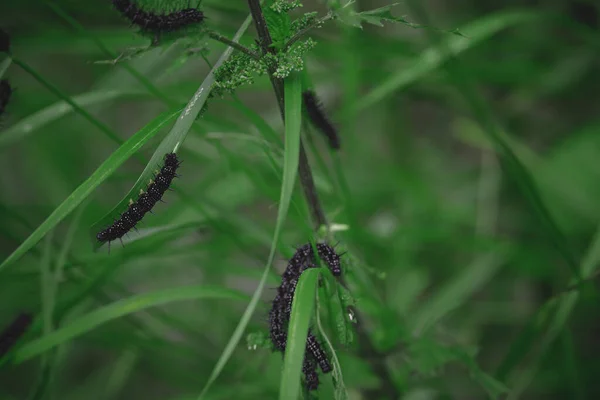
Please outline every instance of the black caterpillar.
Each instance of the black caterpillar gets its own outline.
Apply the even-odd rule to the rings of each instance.
[[[140,195],[136,202],[131,201],[128,209],[109,227],[99,232],[96,237],[100,243],[109,242],[119,239],[139,223],[146,213],[151,211],[155,204],[162,199],[162,196],[169,187],[173,179],[178,176],[176,172],[181,162],[178,159],[176,153],[167,153],[164,158],[165,164],[155,176],[145,191],[141,191]]]
[[[5,79],[1,80],[0,81],[0,115],[2,115],[3,114],[12,94],[12,89],[10,83]]]
[[[275,349],[283,353],[287,343],[287,326],[289,322],[293,297],[300,276],[307,268],[314,268],[319,266],[310,242],[298,248],[294,255],[289,261],[286,269],[282,277],[282,281],[269,313],[270,337]],[[325,374],[332,370],[327,353],[323,349],[315,336],[309,330],[303,368],[305,379],[305,384],[308,390],[318,389],[319,381],[316,369],[318,365]],[[342,275],[340,257],[333,248],[324,243],[317,243],[316,247],[318,255],[328,267],[334,276]]]
[[[150,32],[156,34],[167,33],[176,31],[184,27],[195,24],[200,23],[204,20],[204,13],[194,8],[187,8],[166,14],[157,14],[143,10],[135,4],[134,0],[113,0],[112,2],[115,8],[125,16],[132,24],[140,27],[143,32]]]
[[[332,149],[339,150],[340,148],[340,143],[339,136],[336,129],[327,116],[322,106],[315,93],[310,90],[306,90],[302,94],[304,104],[308,115],[313,124],[327,137],[329,144]]]
[[[0,335],[0,358],[2,358],[14,345],[23,335],[27,330],[31,324],[33,319],[31,314],[26,313],[22,313],[17,316],[9,326],[4,329]]]

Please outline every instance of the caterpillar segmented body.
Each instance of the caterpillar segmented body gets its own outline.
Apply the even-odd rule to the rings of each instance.
[[[157,202],[162,200],[162,196],[170,186],[173,179],[178,176],[176,172],[180,162],[175,153],[167,153],[164,158],[165,162],[164,165],[147,187],[146,191],[142,191],[136,202],[130,200],[130,204],[127,210],[121,214],[120,218],[107,228],[99,232],[96,237],[99,242],[104,243],[120,239],[140,222],[146,213],[151,211]]]
[[[314,92],[310,90],[306,90],[302,94],[304,106],[311,121],[325,136],[328,140],[330,147],[335,150],[340,150],[340,139],[336,128],[329,119],[321,103]]]
[[[176,31],[188,26],[200,23],[204,20],[204,13],[194,8],[188,8],[166,14],[158,14],[143,10],[135,4],[134,0],[112,0],[114,7],[134,25],[140,27],[143,32],[150,32],[156,34],[167,33]]]

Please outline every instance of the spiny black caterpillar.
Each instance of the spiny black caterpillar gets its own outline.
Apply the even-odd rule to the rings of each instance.
[[[158,14],[143,10],[135,4],[135,0],[113,0],[112,2],[115,8],[131,22],[131,24],[139,26],[144,33],[152,33],[156,35],[173,32],[188,26],[201,23],[204,19],[204,13],[194,8],[187,8],[177,11],[165,14]]]
[[[282,282],[278,289],[269,314],[270,337],[275,349],[283,353],[287,343],[287,326],[289,322],[293,297],[300,276],[307,268],[314,268],[319,266],[312,245],[308,243],[298,248],[294,255],[289,261],[282,277]],[[330,372],[332,368],[327,354],[314,335],[309,329],[303,367],[303,371],[305,378],[305,384],[308,390],[318,389],[319,381],[316,369],[318,365],[324,373]],[[340,276],[342,271],[340,257],[331,246],[324,243],[316,243],[317,255],[327,266],[334,276]]]
[[[302,93],[303,101],[306,111],[312,123],[327,137],[330,147],[336,150],[340,149],[340,143],[339,136],[335,127],[329,119],[321,103],[314,92],[310,90],[307,90]]]
[[[176,153],[167,153],[164,158],[165,164],[155,176],[145,191],[141,191],[140,195],[135,203],[131,199],[129,208],[110,226],[97,234],[97,240],[102,243],[108,242],[110,247],[110,242],[120,238],[133,228],[140,222],[146,213],[151,211],[155,204],[162,199],[163,195],[170,186],[173,179],[178,176],[176,173],[177,169],[181,163],[178,159]]]

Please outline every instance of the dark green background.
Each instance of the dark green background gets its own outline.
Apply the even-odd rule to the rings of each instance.
[[[312,35],[318,44],[308,57],[310,78],[340,131],[342,150],[333,156],[315,130],[303,131],[323,205],[330,221],[351,226],[336,236],[350,252],[348,269],[361,269],[355,275],[369,278],[372,290],[353,292],[367,319],[364,323],[377,349],[384,353],[397,390],[407,399],[480,399],[506,384],[509,399],[592,399],[600,395],[599,301],[594,280],[599,258],[600,182],[600,48],[599,7],[592,1],[412,1],[393,7],[393,14],[443,30],[413,29],[405,24],[365,25],[362,31],[332,21]],[[89,228],[123,197],[144,167],[132,158],[52,233],[51,269],[59,265],[61,246],[67,243],[68,262],[52,299],[64,311],[59,326],[115,300],[158,289],[206,283],[253,292],[267,257],[279,199],[281,171],[274,171],[265,155],[262,137],[232,98],[215,99],[179,153],[184,162],[177,186],[193,197],[185,199],[172,192],[144,222],[143,228],[186,223],[182,228],[142,239],[93,253]],[[18,365],[0,366],[0,399],[27,399],[39,388],[38,399],[196,399],[244,310],[244,302],[203,300],[176,303],[109,322],[61,346],[59,350]],[[41,2],[7,2],[0,4],[0,25],[11,34],[14,54],[68,96],[114,91],[116,98],[83,107],[125,140],[168,107],[142,88],[121,66],[94,62],[108,59],[94,43]],[[0,147],[0,254],[3,260],[118,146],[79,115],[69,112]],[[248,350],[244,339],[209,393],[209,399],[252,399],[277,398],[282,357],[265,349]],[[198,54],[186,57],[182,43],[156,48],[129,62],[177,105],[186,104],[210,69]],[[0,328],[22,311],[40,314],[44,296],[43,241],[27,255],[0,272]],[[116,53],[148,43],[104,1],[59,1],[60,8]],[[16,124],[36,122],[35,113],[60,101],[16,64],[5,74],[16,91],[0,123],[0,137]],[[363,398],[379,381],[353,347],[335,346],[351,399]],[[239,100],[282,134],[282,124],[269,81],[264,77],[238,91]],[[205,1],[202,5],[210,27],[231,38],[248,13],[246,1]],[[301,191],[297,191],[290,209],[275,268],[280,273],[294,247],[307,241]],[[266,315],[272,291],[268,289],[246,333],[266,331]],[[193,47],[210,49],[207,58],[213,64],[225,46],[202,37]],[[567,295],[561,293],[573,283],[575,266],[589,282]],[[357,1],[357,10],[369,10],[388,4],[380,1]],[[326,11],[321,2],[305,1],[303,11]],[[141,155],[147,160],[160,141],[159,137],[144,147]],[[331,382],[327,376],[320,398],[332,398]],[[456,57],[448,55],[448,42],[464,46]],[[499,26],[483,38],[477,33],[493,23]],[[574,298],[577,304],[566,312],[559,307]],[[253,44],[253,28],[241,42]],[[91,281],[93,285],[81,296],[76,295]],[[279,284],[274,273],[268,287]],[[281,160],[281,147],[271,153]],[[447,33],[457,28],[464,36]],[[200,210],[210,208],[210,219]]]

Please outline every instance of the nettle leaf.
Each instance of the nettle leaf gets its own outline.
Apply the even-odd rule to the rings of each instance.
[[[414,25],[407,20],[404,16],[398,17],[394,17],[391,12],[391,8],[400,3],[395,3],[375,9],[358,13],[360,19],[365,22],[371,24],[379,26],[383,26],[382,21],[397,22],[403,23],[411,26]]]
[[[273,6],[264,8],[263,13],[268,26],[274,48],[280,49],[282,48],[286,40],[290,35],[291,31],[291,20],[289,16],[286,12],[279,11],[279,8],[275,7],[276,3]]]
[[[356,12],[352,6],[355,1],[351,1],[346,4],[342,7],[339,3],[335,6],[330,6],[332,11],[335,15],[336,19],[345,24],[354,27],[362,29],[362,21],[360,13]]]
[[[457,29],[451,30],[442,30],[415,23],[408,20],[406,16],[401,16],[397,17],[392,14],[391,8],[401,3],[395,3],[371,10],[360,12],[356,12],[349,6],[354,2],[350,2],[337,10],[336,11],[336,15],[338,20],[351,26],[357,27],[362,29],[362,22],[382,27],[384,21],[396,23],[401,23],[415,29],[433,29],[442,32],[449,33],[465,37],[465,35]]]

